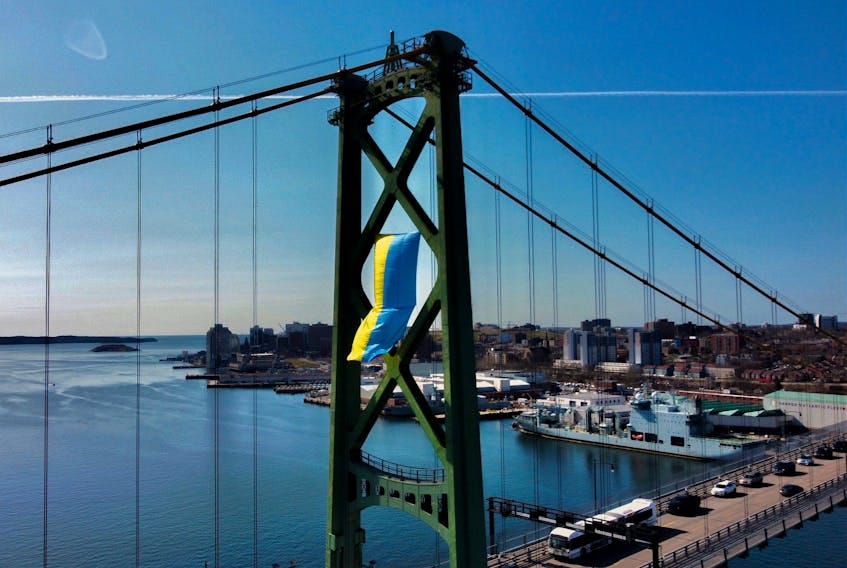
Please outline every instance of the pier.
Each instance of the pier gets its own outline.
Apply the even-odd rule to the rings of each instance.
[[[650,547],[618,542],[576,561],[566,562],[555,559],[548,552],[545,538],[493,556],[489,560],[488,567],[576,567],[589,565],[604,568],[690,566],[712,567],[725,565],[729,559],[748,554],[766,546],[771,538],[785,537],[791,528],[798,528],[847,501],[847,455],[834,454],[832,459],[816,459],[813,466],[798,466],[795,474],[779,476],[771,473],[771,466],[777,461],[794,461],[802,453],[811,453],[815,447],[835,441],[833,437],[763,459],[749,466],[726,471],[720,478],[709,478],[687,488],[688,492],[702,497],[699,511],[690,517],[669,514],[667,508],[669,501],[682,490],[663,495],[656,500],[660,516],[658,526],[659,555],[657,562]],[[720,479],[736,480],[748,469],[764,473],[764,481],[756,486],[740,486],[732,497],[712,497],[708,490]],[[792,497],[783,497],[778,490],[785,484],[800,485],[804,491]]]

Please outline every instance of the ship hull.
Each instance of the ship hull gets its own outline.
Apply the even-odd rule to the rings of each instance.
[[[513,425],[519,432],[551,439],[653,454],[664,455],[700,461],[727,460],[737,459],[760,444],[756,443],[739,443],[735,440],[709,437],[695,437],[687,438],[683,446],[675,446],[665,443],[655,443],[632,439],[627,435],[616,435],[558,427],[536,422],[534,416],[521,415],[515,421]]]

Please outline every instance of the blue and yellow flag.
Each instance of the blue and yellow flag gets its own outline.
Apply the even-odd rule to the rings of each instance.
[[[420,233],[415,232],[402,234],[380,235],[376,240],[374,256],[374,305],[360,325],[356,333],[348,360],[369,361],[389,351],[405,334],[408,321],[416,302],[416,283],[417,261]]]

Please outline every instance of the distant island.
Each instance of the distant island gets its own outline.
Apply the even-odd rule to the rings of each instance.
[[[138,338],[134,337],[102,336],[89,336],[62,335],[53,337],[37,336],[24,336],[0,337],[0,345],[13,345],[44,344],[49,342],[50,344],[81,343],[91,343],[112,344],[144,342],[156,342],[157,338],[147,337]]]
[[[92,352],[134,352],[138,351],[138,349],[127,345],[121,344],[105,344],[97,346],[91,349]]]

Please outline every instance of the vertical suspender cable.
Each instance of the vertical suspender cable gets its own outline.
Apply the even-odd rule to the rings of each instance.
[[[529,314],[529,323],[535,324],[535,274],[534,225],[534,217],[531,211],[527,210],[528,270]],[[531,120],[527,117],[525,121],[525,169],[527,192],[527,199],[530,206],[534,207],[533,188],[533,148],[532,125]],[[527,101],[528,108],[531,109],[532,102],[531,99]]]
[[[214,324],[220,323],[219,304],[219,281],[220,259],[220,128],[216,124],[214,131]],[[215,103],[219,103],[219,87],[215,88]],[[215,122],[219,123],[219,110],[215,110]]]
[[[502,355],[501,344],[503,332],[502,280],[501,222],[501,192],[494,192],[495,230],[496,297],[497,313],[497,330],[498,336],[495,344],[496,348],[495,355],[498,369],[502,369]],[[500,452],[499,456],[500,478],[500,496],[506,497],[506,469],[505,446],[505,431],[500,420],[501,425],[499,432]],[[505,530],[505,520],[501,525],[501,533],[498,540],[503,541]],[[499,179],[496,184],[499,186]]]
[[[50,304],[51,282],[51,242],[52,204],[52,175],[47,172],[46,177],[45,242],[45,292],[44,315],[45,338],[44,349],[44,397],[43,418],[44,422],[43,435],[43,499],[42,522],[43,531],[42,538],[42,560],[44,568],[48,566],[48,516],[49,456],[49,396],[50,374]],[[52,124],[47,129],[47,143],[52,144]],[[47,167],[50,168],[52,164],[52,154],[47,152]]]
[[[552,284],[553,294],[552,294],[554,351],[559,335],[558,328],[559,327],[558,310],[558,263],[557,240],[557,232],[554,226],[558,223],[554,213],[551,228]],[[557,444],[557,498],[558,496],[557,506],[561,508],[563,505],[563,478],[562,455],[561,444]]]
[[[497,339],[498,348],[502,340],[503,319],[502,286],[502,258],[501,217],[501,192],[494,192],[495,204],[495,245],[496,267],[496,283],[497,305],[497,321],[498,329],[500,334]],[[498,368],[501,368],[502,360],[498,351]],[[499,179],[497,183],[499,187]]]
[[[651,198],[648,202],[650,209],[647,214],[647,229],[648,251],[648,274],[647,279],[650,284],[655,285],[655,251],[654,228],[654,217],[651,212],[653,203]],[[655,301],[656,297],[655,290],[651,287],[645,285],[645,322],[656,320],[656,310]]]
[[[592,231],[593,245],[595,249],[599,249],[599,241],[598,194],[596,167],[591,170],[591,188],[592,210]],[[601,302],[600,265],[600,259],[596,254],[594,257],[594,289],[595,311],[595,318],[599,319],[602,314]],[[593,159],[596,166],[597,159],[595,155]]]
[[[429,175],[429,207],[430,215],[434,217],[437,211],[436,157],[434,145],[429,145],[428,161]],[[436,258],[434,253],[430,248],[430,289],[435,288],[435,279],[437,271],[437,267]],[[435,566],[440,566],[440,547],[441,541],[440,537],[437,533],[434,536]],[[435,448],[433,448],[433,468],[438,468],[443,467],[441,463]],[[432,373],[436,372],[435,361],[430,354],[430,368]],[[430,326],[430,331],[437,328],[435,320]],[[438,225],[440,226],[440,220],[437,220]]]
[[[599,263],[600,285],[600,318],[607,318],[607,303],[606,280],[606,264],[602,257],[597,259]],[[600,223],[599,200],[599,182],[596,171],[594,171],[595,180],[597,180],[595,184],[597,189],[595,194],[596,202],[597,235],[598,239],[598,246],[600,242]],[[599,246],[601,253],[605,254],[605,247]]]
[[[737,322],[740,326],[743,322],[742,287],[742,281],[740,277],[742,267],[736,266],[736,271],[738,275],[736,278],[736,300]]]
[[[532,327],[535,322],[534,242],[534,226],[532,213],[528,210],[527,219],[528,274],[529,312],[529,322]],[[525,156],[527,199],[530,206],[534,207],[532,171],[532,123],[527,115],[525,122]],[[540,463],[540,458],[537,440],[534,440],[533,476],[534,504],[539,505]],[[528,347],[531,343],[531,337],[529,337],[530,328],[528,332]],[[527,103],[527,107],[531,110],[531,98]]]
[[[430,144],[429,151],[429,169],[430,191],[430,214],[434,217],[437,213],[436,155],[434,146]],[[434,288],[438,268],[434,252],[430,249],[430,266],[431,288]],[[440,310],[432,324],[431,329],[440,329]],[[436,372],[434,359],[431,363],[431,372]],[[440,226],[440,220],[437,221]]]
[[[214,132],[214,319],[216,331],[220,322],[219,305],[220,238],[220,128],[215,125]],[[214,502],[214,568],[220,568],[220,467],[219,444],[219,428],[220,412],[219,389],[215,388],[213,396],[214,411],[213,438]],[[215,88],[215,105],[219,104],[219,87]],[[219,110],[215,110],[215,123],[219,121]],[[220,340],[216,332],[214,340],[219,344]]]
[[[252,109],[254,114],[251,120],[252,134],[252,326],[258,325],[258,315],[257,311],[258,297],[257,262],[257,226],[258,196],[257,173],[257,129],[256,102],[253,100]]]
[[[258,170],[257,165],[258,153],[257,117],[255,113],[258,104],[254,101],[252,105],[254,114],[251,120],[252,130],[252,265],[253,291],[252,306],[253,318],[252,322],[254,327],[258,325],[258,291],[257,244],[258,218]],[[257,389],[253,389],[252,396],[252,431],[253,453],[253,558],[253,568],[258,568],[258,420],[258,399]]]
[[[551,226],[551,242],[552,270],[552,281],[553,292],[552,296],[553,322],[554,335],[559,325],[559,319],[558,290],[558,263],[557,240],[557,232],[555,227]],[[556,225],[556,215],[553,213],[553,224]]]
[[[699,247],[701,237],[697,236],[697,246],[695,249],[695,273],[696,303],[697,311],[702,313],[702,262],[701,251]],[[697,321],[698,325],[702,323],[702,317],[698,312],[697,317]]]
[[[141,320],[142,313],[141,298],[142,252],[142,174],[141,131],[137,131],[137,138],[140,149],[136,152],[137,160],[137,205],[136,264],[136,394],[135,431],[135,562],[136,568],[140,566],[141,553],[140,526],[141,442]]]

